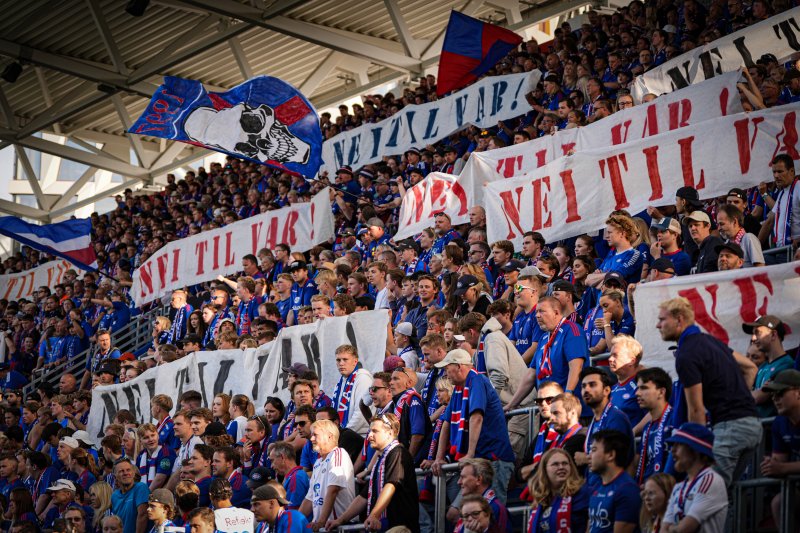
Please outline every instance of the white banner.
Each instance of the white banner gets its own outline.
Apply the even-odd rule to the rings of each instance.
[[[585,127],[568,129],[523,143],[489,151],[472,153],[457,181],[437,176],[424,180],[410,189],[404,198],[401,208],[400,227],[396,239],[412,236],[431,224],[430,214],[442,210],[449,214],[454,224],[468,223],[468,209],[474,205],[484,205],[483,199],[484,187],[486,183],[529,173],[566,154],[626,143],[699,123],[711,119],[743,112],[736,86],[740,76],[738,71],[717,77],[705,83],[663,96],[650,103],[626,109]]]
[[[365,124],[352,130],[341,133],[323,144],[323,162],[322,169],[332,173],[343,165],[358,167],[381,160],[385,156],[401,154],[413,147],[420,148],[434,143],[471,124],[480,127],[496,126],[499,121],[523,115],[532,109],[525,98],[525,94],[533,90],[541,77],[541,71],[535,70],[531,72],[485,78],[468,87],[445,98],[419,105],[406,106],[393,116],[377,123]]]
[[[668,348],[676,343],[662,341],[656,326],[661,302],[677,297],[686,297],[691,303],[695,313],[695,321],[700,328],[741,353],[745,353],[750,342],[750,335],[744,334],[741,324],[754,321],[761,315],[775,315],[788,325],[789,330],[783,344],[787,348],[797,346],[800,342],[800,262],[679,277],[666,280],[638,285],[634,296],[637,325],[635,335],[644,347],[644,364],[649,367],[658,365],[674,374],[674,355]]]
[[[92,403],[87,430],[98,441],[102,436],[103,428],[110,423],[119,409],[128,409],[141,421],[150,421],[149,400],[157,394],[168,394],[176,403],[182,393],[189,390],[197,390],[203,395],[203,405],[210,406],[215,395],[221,392],[248,395],[258,409],[262,407],[268,396],[279,396],[286,403],[289,399],[289,392],[282,368],[297,362],[305,364],[320,376],[322,388],[330,397],[339,378],[334,355],[336,348],[343,344],[351,344],[357,347],[360,362],[363,367],[373,372],[381,370],[384,358],[389,314],[386,310],[360,312],[344,317],[327,318],[312,324],[283,328],[274,342],[257,349],[202,352],[191,354],[172,363],[150,369],[133,380],[121,384],[96,387],[92,392]]]
[[[33,269],[14,274],[0,275],[0,299],[17,300],[25,298],[31,298],[36,290],[43,286],[54,289],[55,285],[61,283],[65,272],[70,269],[79,270],[75,265],[63,259],[56,259]]]
[[[527,175],[488,183],[483,200],[487,213],[488,242],[509,239],[519,248],[525,231],[539,231],[548,243],[601,229],[610,211],[622,209],[637,213],[649,207],[673,203],[676,190],[683,186],[693,186],[703,200],[724,195],[733,187],[749,188],[770,177],[770,162],[776,154],[787,153],[795,160],[800,159],[798,151],[798,114],[800,102],[757,112],[723,117],[614,147],[591,150],[560,158]]]
[[[160,249],[134,272],[131,294],[137,306],[141,306],[173,290],[241,271],[241,260],[244,255],[257,253],[262,248],[273,249],[279,243],[286,243],[294,251],[305,252],[315,245],[334,237],[334,225],[328,188],[313,197],[310,203],[299,203],[242,220],[226,226],[172,242]]]
[[[752,67],[761,56],[768,53],[775,55],[779,62],[790,60],[793,54],[800,51],[800,8],[796,7],[733,33],[674,58],[647,72],[635,79],[632,92],[636,101],[641,101],[642,97],[649,93],[660,95],[712,78],[725,72],[731,72],[743,66]]]

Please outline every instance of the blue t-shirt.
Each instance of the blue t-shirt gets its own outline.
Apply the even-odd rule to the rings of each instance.
[[[588,343],[589,349],[595,347],[601,339],[605,339],[604,329],[596,327],[595,320],[603,317],[604,313],[601,306],[597,304],[586,316],[583,328]],[[622,334],[632,336],[635,334],[635,320],[628,310],[624,308],[622,317],[619,322],[612,320],[611,325],[612,332],[615,336]]]
[[[569,362],[576,359],[583,359],[583,367],[588,366],[589,355],[586,340],[579,326],[573,322],[566,320],[556,329],[556,336],[550,348],[550,362],[553,373],[549,376],[539,377],[545,350],[552,332],[544,332],[540,340],[530,366],[536,372],[537,388],[541,381],[554,381],[566,389],[569,372]]]
[[[313,446],[310,440],[308,440],[302,449],[301,453],[300,466],[308,470],[312,470],[315,463],[319,456],[318,453],[313,450]]]
[[[794,366],[794,360],[787,353],[771,362],[767,361],[759,366],[753,389],[760,390],[767,382],[771,380],[780,372],[787,369],[792,369]],[[756,406],[760,418],[774,416],[778,413],[771,399],[767,402]]]
[[[602,264],[600,270],[605,273],[615,271],[620,273],[625,279],[627,283],[638,283],[640,280],[644,257],[642,253],[634,248],[621,252],[611,251]]]
[[[692,267],[692,262],[690,257],[686,252],[680,249],[675,252],[670,253],[662,252],[662,257],[670,260],[673,264],[677,276],[689,275]],[[652,264],[653,259],[650,257],[650,264]]]
[[[318,293],[317,287],[313,280],[309,279],[301,286],[297,283],[294,283],[290,294],[291,307],[295,320],[297,320],[297,315],[300,308],[311,304],[311,297]]]
[[[640,491],[638,486],[628,473],[624,471],[607,484],[602,483],[595,487],[589,500],[589,533],[613,533],[615,523],[620,522],[638,524],[641,505]]]
[[[243,508],[249,508],[249,505],[252,494],[251,490],[247,485],[247,479],[241,471],[235,470],[229,478],[233,493],[231,500],[232,506]]]
[[[496,391],[487,377],[472,371],[468,375],[466,385],[469,389],[469,396],[467,402],[459,402],[461,405],[454,405],[455,395],[451,400],[445,412],[445,420],[453,420],[453,412],[460,410],[466,428],[470,416],[474,413],[480,412],[483,416],[483,422],[475,453],[475,457],[512,462],[516,461],[510,442],[502,405]],[[460,453],[465,454],[468,449],[468,432],[464,432],[461,442]],[[451,436],[450,440],[451,446],[455,444],[454,435],[457,428],[451,423],[450,430]]]
[[[521,312],[515,319],[509,332],[508,337],[515,345],[521,356],[533,343],[538,343],[545,333],[541,329],[536,318],[536,307],[534,306],[530,313]]]
[[[626,435],[631,444],[628,459],[632,459],[634,454],[634,437],[631,424],[627,416],[619,409],[609,402],[598,421],[593,417],[588,429],[584,446],[586,454],[590,452],[594,434],[601,430],[616,430]],[[600,477],[587,469],[587,483],[591,486],[598,486],[601,482]]]
[[[289,471],[285,477],[283,482],[283,486],[286,491],[286,499],[290,502],[289,509],[299,509],[308,491],[310,482],[308,475],[301,466],[297,466]]]
[[[288,318],[288,314],[292,307],[291,303],[293,298],[289,297],[285,299],[276,302],[277,308],[278,306],[279,313],[284,324],[285,324]]]
[[[636,397],[637,383],[636,376],[633,376],[624,382],[619,382],[611,388],[610,399],[611,403],[620,409],[628,418],[632,426],[636,426],[642,419],[646,415],[647,411],[639,406]]]
[[[309,528],[307,519],[298,511],[289,509],[282,511],[278,516],[273,531],[276,533],[307,533]]]
[[[200,491],[200,496],[198,504],[201,507],[210,507],[211,504],[209,492],[210,486],[213,479],[211,476],[208,476],[195,481],[195,485],[196,484]]]
[[[123,494],[120,489],[116,489],[112,494],[111,499],[111,505],[112,513],[120,517],[124,527],[124,533],[136,533],[137,520],[138,516],[138,507],[143,504],[147,504],[149,497],[149,491],[147,485],[141,482],[136,482],[130,490]]]
[[[789,462],[795,462],[800,461],[800,425],[793,425],[789,418],[779,414],[774,420],[772,424],[772,440],[773,444],[772,449],[774,453],[787,454]]]

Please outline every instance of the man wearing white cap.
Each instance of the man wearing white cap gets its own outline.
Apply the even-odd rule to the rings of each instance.
[[[76,487],[72,481],[65,479],[60,479],[46,490],[51,496],[51,500],[44,512],[44,517],[42,521],[42,526],[45,530],[53,528],[53,524],[55,520],[63,516],[67,509],[73,506],[80,506],[75,500]]]
[[[688,224],[690,236],[699,249],[697,254],[694,258],[695,262],[694,273],[714,272],[718,270],[717,261],[718,254],[715,250],[716,247],[723,244],[722,239],[714,235],[711,235],[711,222],[709,217],[703,210],[695,210],[685,218]]]
[[[485,375],[478,374],[474,369],[471,355],[464,349],[456,349],[449,352],[443,360],[434,366],[444,368],[447,376],[454,385],[454,390],[444,416],[444,422],[441,429],[438,452],[432,467],[435,475],[440,475],[441,468],[445,463],[445,456],[449,456],[457,461],[463,458],[484,458],[492,461],[495,472],[493,487],[499,500],[504,503],[506,499],[508,483],[513,472],[515,457],[511,446],[502,405],[493,385]]]

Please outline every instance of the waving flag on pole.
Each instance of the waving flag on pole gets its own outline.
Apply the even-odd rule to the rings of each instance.
[[[436,92],[440,96],[461,88],[475,81],[489,70],[511,51],[523,41],[522,37],[511,31],[496,25],[490,24],[452,10],[440,58]]]
[[[165,77],[164,84],[157,89],[144,113],[130,128],[129,133],[169,139],[192,144],[304,176],[313,177],[321,166],[322,136],[318,116],[312,104],[294,87],[278,78],[258,76],[224,93],[207,92],[200,82],[174,77]]]
[[[0,233],[30,247],[62,258],[72,263],[83,270],[92,271],[97,270],[97,262],[95,252],[91,242],[91,219],[74,219],[47,225],[34,225],[12,216],[0,217]]]

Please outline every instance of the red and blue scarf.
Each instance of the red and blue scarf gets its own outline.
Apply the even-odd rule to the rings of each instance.
[[[337,383],[334,393],[333,400],[339,416],[341,427],[346,427],[349,419],[349,412],[351,401],[351,396],[357,372],[361,366],[358,362],[353,372],[347,378],[341,377]]]
[[[468,435],[469,393],[471,383],[474,377],[478,375],[474,370],[470,370],[463,386],[455,386],[450,405],[452,406],[450,420],[450,455],[454,460],[458,460],[466,454],[468,446]]]
[[[555,518],[555,524],[552,523],[553,517],[553,513],[546,519],[550,525],[556,528],[550,527],[546,530],[556,533],[571,533],[571,513],[572,497],[568,496],[566,497],[557,497],[553,502],[551,507],[556,509]],[[541,503],[533,509],[529,519],[527,531],[532,532],[540,531],[539,525],[544,509]]]

